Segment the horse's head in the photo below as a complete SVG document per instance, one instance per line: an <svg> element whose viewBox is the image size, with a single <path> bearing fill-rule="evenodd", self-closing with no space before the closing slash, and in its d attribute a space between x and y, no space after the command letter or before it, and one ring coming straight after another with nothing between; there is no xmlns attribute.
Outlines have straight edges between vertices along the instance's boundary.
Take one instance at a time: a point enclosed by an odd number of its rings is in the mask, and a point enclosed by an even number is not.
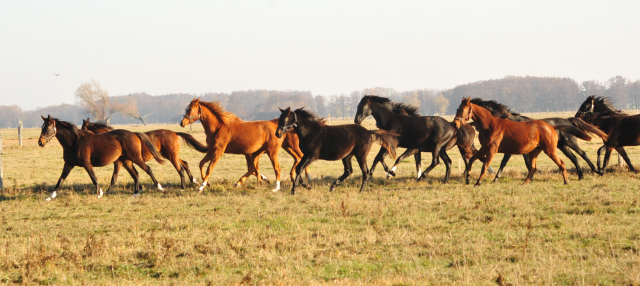
<svg viewBox="0 0 640 286"><path fill-rule="evenodd" d="M46 143L48 143L52 138L56 136L57 132L56 124L55 119L51 118L51 117L49 114L47 118L41 116L44 122L41 129L41 134L38 141L39 146L44 147Z"/></svg>
<svg viewBox="0 0 640 286"><path fill-rule="evenodd" d="M358 105L357 108L357 112L355 116L354 123L357 124L361 124L363 120L370 116L372 112L370 107L370 103L371 95L365 95L361 100Z"/></svg>
<svg viewBox="0 0 640 286"><path fill-rule="evenodd" d="M83 123L81 127L81 130L87 131L90 130L90 129L93 125L92 121L91 123L89 118L85 119L87 120L83 119Z"/></svg>
<svg viewBox="0 0 640 286"><path fill-rule="evenodd" d="M575 117L581 117L586 113L592 113L594 112L595 104L596 104L595 95L590 95L592 96L587 97L583 103L582 103L578 109L577 114L576 112Z"/></svg>
<svg viewBox="0 0 640 286"><path fill-rule="evenodd" d="M180 124L181 127L184 127L195 122L200 119L202 108L200 104L200 98L196 99L194 98L190 103L185 110L185 114L179 124Z"/></svg>
<svg viewBox="0 0 640 286"><path fill-rule="evenodd" d="M465 98L463 97L462 101L456 112L456 115L454 119L454 123L457 129L458 129L468 121L470 120L473 114L473 104L470 102L471 98Z"/></svg>
<svg viewBox="0 0 640 286"><path fill-rule="evenodd" d="M276 131L276 136L281 139L283 135L290 130L296 126L297 119L297 115L293 110L292 112L289 106L288 108L284 109L278 108L281 112L278 123L278 127Z"/></svg>

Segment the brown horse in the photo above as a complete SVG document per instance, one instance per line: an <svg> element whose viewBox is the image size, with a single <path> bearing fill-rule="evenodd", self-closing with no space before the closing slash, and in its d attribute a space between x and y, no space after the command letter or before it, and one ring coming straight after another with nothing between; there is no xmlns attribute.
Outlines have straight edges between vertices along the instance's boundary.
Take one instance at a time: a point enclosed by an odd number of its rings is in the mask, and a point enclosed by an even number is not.
<svg viewBox="0 0 640 286"><path fill-rule="evenodd" d="M529 154L531 167L523 184L528 184L537 169L537 156L542 152L548 155L558 166L562 173L564 184L568 183L567 173L563 161L556 155L556 148L558 140L556 129L572 134L586 141L590 141L591 137L586 133L573 126L552 126L542 120L534 120L523 122L514 122L509 120L494 117L489 110L472 103L470 98L463 98L453 121L458 128L472 118L475 122L479 133L479 140L482 146L478 152L471 157L467 170L469 171L474 161L485 156L485 161L476 185L480 185L484 174L496 153L515 154ZM469 184L469 173L467 174L465 183Z"/></svg>
<svg viewBox="0 0 640 286"><path fill-rule="evenodd" d="M283 143L283 139L276 137L275 131L278 125L271 121L243 121L233 114L224 110L217 102L207 102L195 99L186 107L184 116L179 125L183 127L200 120L205 130L209 150L199 164L203 182L198 191L203 191L215 165L224 153L245 155L248 167L248 171L237 181L236 186L241 185L250 175L256 175L259 183L264 179L256 165L259 155L266 152L273 165L276 177L276 187L271 191L278 191L280 187L280 167L278 159L278 152ZM302 153L294 151L297 146L292 139L285 150L295 158L294 169L298 163ZM210 161L206 174L203 165Z"/></svg>
<svg viewBox="0 0 640 286"><path fill-rule="evenodd" d="M44 121L38 143L43 148L52 138L56 137L63 148L64 169L53 191L47 200L55 199L57 191L73 168L77 166L84 167L95 186L100 198L104 194L98 183L97 178L93 170L93 166L100 167L105 166L121 159L127 170L133 170L133 163L141 167L151 178L158 189L163 190L151 171L142 158L142 144L146 146L155 159L160 163L164 162L154 146L146 135L142 133L135 133L125 130L114 130L106 133L96 134L78 129L75 125L48 116L48 118L42 117ZM137 172L129 172L135 183L134 196L138 196L140 188Z"/></svg>
<svg viewBox="0 0 640 286"><path fill-rule="evenodd" d="M183 138L188 145L198 151L204 153L208 151L207 147L199 142L192 136L186 133L176 132L164 129L150 131L145 133L152 143L162 156L170 161L180 176L181 182L181 188L185 189L185 181L184 172L186 171L189 180L195 184L198 183L191 173L187 162L179 158L180 145L179 138ZM88 117L83 123L81 129L91 131L95 133L105 133L114 129L107 124L91 122ZM110 188L116 183L119 172L123 164L119 159L114 164L114 171L112 176ZM147 147L142 145L142 157L145 162L152 160L153 156Z"/></svg>

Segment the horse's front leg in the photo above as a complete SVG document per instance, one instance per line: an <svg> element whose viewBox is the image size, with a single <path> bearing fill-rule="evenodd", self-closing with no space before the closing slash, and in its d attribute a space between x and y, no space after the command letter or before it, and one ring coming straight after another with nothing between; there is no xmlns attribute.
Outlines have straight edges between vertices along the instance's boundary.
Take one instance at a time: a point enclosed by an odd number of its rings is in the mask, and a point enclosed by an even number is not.
<svg viewBox="0 0 640 286"><path fill-rule="evenodd" d="M372 176L376 167L379 162L382 163L383 169L384 167L385 172L387 172L389 171L387 166L386 165L385 161L384 163L384 158L387 156L388 152L385 148L381 147L373 162L371 167L369 170L369 175Z"/></svg>
<svg viewBox="0 0 640 286"><path fill-rule="evenodd" d="M489 148L488 149L488 153L485 157L485 162L483 162L483 166L479 177L475 185L476 186L480 186L483 177L489 166L495 155L498 150L498 146L493 145Z"/></svg>
<svg viewBox="0 0 640 286"><path fill-rule="evenodd" d="M337 179L336 179L330 188L330 192L334 191L336 187L342 183L345 179L353 173L353 171L351 161L353 154L342 159L343 164L344 168L344 174Z"/></svg>
<svg viewBox="0 0 640 286"><path fill-rule="evenodd" d="M49 201L50 201L56 197L57 195L57 191L61 185L67 177L72 169L74 168L74 165L69 164L65 162L62 173L54 189L50 195L44 200Z"/></svg>
<svg viewBox="0 0 640 286"><path fill-rule="evenodd" d="M200 163L201 174L203 181L202 185L198 188L198 193L202 193L207 184L209 178L215 165L219 160L223 156L226 145L221 147L219 146L215 146L209 150L203 159ZM204 165L208 162L210 162L205 173L204 169Z"/></svg>
<svg viewBox="0 0 640 286"><path fill-rule="evenodd" d="M96 190L98 194L98 198L101 198L103 195L103 191L99 186L97 178L93 169L93 166L89 163L91 162L84 162L84 167L91 179L96 188Z"/></svg>
<svg viewBox="0 0 640 286"><path fill-rule="evenodd" d="M493 181L493 183L497 182L501 175L509 160L510 160L511 154L504 154L504 155L499 168ZM486 162L486 159L485 160Z"/></svg>
<svg viewBox="0 0 640 286"><path fill-rule="evenodd" d="M599 170L601 175L605 174L602 166L601 157L602 152L606 149L606 145L602 145L597 151L597 164L598 170Z"/></svg>
<svg viewBox="0 0 640 286"><path fill-rule="evenodd" d="M296 176L293 182L292 187L291 194L294 195L296 186L299 184L310 190L311 188L310 184L308 185L305 184L301 175L302 171L303 170L309 166L315 159L312 155L308 154L305 154L302 158L300 163L296 166Z"/></svg>
<svg viewBox="0 0 640 286"><path fill-rule="evenodd" d="M481 158L484 158L484 164L487 160L486 155L490 152L489 148L485 146L483 146L469 159L469 163L466 170L465 171L466 175L465 179L465 183L468 184L470 183L470 172L472 168L473 163L477 160Z"/></svg>
<svg viewBox="0 0 640 286"><path fill-rule="evenodd" d="M602 168L602 173L604 174L609 162L610 156L614 148L612 147L606 147L605 152Z"/></svg>
<svg viewBox="0 0 640 286"><path fill-rule="evenodd" d="M112 187L116 184L118 175L120 170L122 166L122 162L120 160L116 160L113 165L114 165L114 168L110 184L107 191L108 193Z"/></svg>
<svg viewBox="0 0 640 286"><path fill-rule="evenodd" d="M394 163L394 164L391 169L392 170L388 170L387 179L389 179L396 176L397 175L395 171L400 162L401 162L406 158L412 155L419 154L420 154L418 149L406 149L404 153L399 156ZM420 174L418 174L417 178L419 179L420 178ZM417 159L420 160L422 159Z"/></svg>

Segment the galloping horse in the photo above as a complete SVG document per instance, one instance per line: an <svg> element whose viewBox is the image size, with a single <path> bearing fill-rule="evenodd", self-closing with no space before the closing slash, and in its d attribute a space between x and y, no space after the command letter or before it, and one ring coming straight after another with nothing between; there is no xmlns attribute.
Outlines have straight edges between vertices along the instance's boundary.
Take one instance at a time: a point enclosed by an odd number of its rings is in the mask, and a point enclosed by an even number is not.
<svg viewBox="0 0 640 286"><path fill-rule="evenodd" d="M558 143L557 148L567 156L574 165L580 181L584 178L583 172L576 156L570 151L572 149L585 160L594 173L602 174L590 160L586 152L581 149L577 141L577 136L556 129L558 136ZM480 98L473 98L471 102L489 110L494 117L506 119L516 122L523 122L533 120L530 118L522 115L509 109L508 107L493 100L484 100ZM549 118L539 119L553 126L564 125L573 126L583 131L591 133L603 138L604 132L578 118ZM498 180L504 168L507 164L512 154L505 154L500 165L500 167L495 177L494 182ZM525 163L528 169L530 168L528 157L525 153Z"/></svg>
<svg viewBox="0 0 640 286"><path fill-rule="evenodd" d="M479 139L482 146L478 152L471 157L468 168L468 172L475 160L487 156L476 185L480 185L484 174L496 153L515 154L529 154L531 167L523 184L528 184L537 169L537 158L541 151L548 155L559 167L565 184L568 183L567 173L563 161L557 156L556 151L558 136L555 129L570 133L588 142L592 137L575 127L563 125L554 127L541 120L534 120L523 122L514 122L506 119L496 118L486 109L471 102L471 98L463 98L461 103L457 110L454 122L457 128L469 120L473 119L479 132ZM469 184L469 172L467 174L465 183Z"/></svg>
<svg viewBox="0 0 640 286"><path fill-rule="evenodd" d="M474 145L474 141L476 132L474 128L469 124L465 124L458 131L454 137L447 143L446 148L448 150L454 146L457 146L462 156L465 166L465 171L469 159L477 150ZM368 105L379 104L397 114L416 117L421 117L416 107L400 103L383 100L378 97L365 96L359 103L358 113L367 109L371 110L372 113L381 109L366 107ZM391 169L388 168L384 160L386 153L385 149L381 148L370 169L370 175L372 175L378 162L380 162L387 173L387 179L396 176L396 166L408 156L414 155L417 174L417 181L425 177L422 176L421 159L421 153L419 149L408 149L397 158ZM363 114L357 113L354 120L355 124L361 124ZM374 114L374 118L385 118L383 117L377 117ZM493 172L489 166L489 170L492 174ZM389 130L393 132L397 132L397 130ZM380 124L383 126L390 124ZM380 123L376 122L377 126Z"/></svg>
<svg viewBox="0 0 640 286"><path fill-rule="evenodd" d="M629 115L613 107L612 101L605 97L596 97L591 95L582 103L575 116L595 125L601 130L609 136L604 141L604 145L597 150L598 158L597 163L600 170L603 174L608 164L612 150L615 149L623 158L632 172L637 172L633 166L623 146L635 146L640 145L640 115ZM605 148L606 151L603 164L601 166L600 155Z"/></svg>
<svg viewBox="0 0 640 286"><path fill-rule="evenodd" d="M266 152L273 165L276 177L276 187L271 191L278 191L280 187L280 167L278 159L278 152L284 140L275 136L277 125L271 121L243 121L233 114L224 110L217 102L208 102L202 101L198 98L192 100L185 110L185 114L180 123L182 127L200 120L205 130L209 150L199 165L203 182L198 191L202 193L215 166L224 153L245 155L248 167L248 171L237 181L236 186L241 185L250 175L256 175L259 183L266 177L260 175L256 165L259 155ZM294 168L299 161L296 157L298 153L290 153L294 158ZM205 174L204 166L207 162L210 162ZM294 150L296 146L289 146L286 150Z"/></svg>
<svg viewBox="0 0 640 286"><path fill-rule="evenodd" d="M164 161L146 135L142 133L135 133L125 130L114 130L106 133L96 134L78 129L74 124L53 118L49 114L47 118L41 116L44 121L38 143L43 148L52 138L56 137L63 148L64 169L54 189L47 200L55 199L58 190L73 168L77 166L84 167L95 186L100 198L104 193L99 186L93 167L100 167L108 165L118 160L122 160L128 170L133 170L133 163L141 167L150 177L159 190L163 191L162 187L155 178L150 168L145 163L142 157L142 144L146 145L155 160L162 164ZM134 197L139 195L140 186L137 172L129 171L135 183Z"/></svg>
<svg viewBox="0 0 640 286"><path fill-rule="evenodd" d="M310 189L308 185L304 184L300 175L302 169L308 166L317 159L326 160L342 160L344 167L344 173L332 185L329 191L332 191L346 179L353 171L351 163L351 159L355 156L363 175L360 190L362 192L369 177L369 173L366 158L373 143L378 140L385 149L395 158L395 149L397 145L396 134L383 130L370 131L359 125L354 124L330 126L326 125L324 120L301 108L294 111L289 108L284 110L280 109L282 113L279 120L276 136L281 137L292 128L300 138L300 147L304 155L300 164L296 167L297 174L290 193L295 194L295 189L298 183Z"/></svg>
<svg viewBox="0 0 640 286"><path fill-rule="evenodd" d="M450 172L451 160L446 152L447 148L455 145L455 141L451 141L456 135L456 129L448 121L443 118L435 116L427 116L419 117L400 114L392 111L393 107L390 99L373 95L362 97L358 107L354 122L359 125L365 118L371 115L375 118L377 127L394 133L399 134L398 142L398 146L410 149L417 149L423 152L432 152L432 163L419 177L426 177L431 170L440 163L439 158L442 158L446 167L446 172L444 182L448 183ZM378 162L384 160L386 153L382 148L375 159L371 169L373 170ZM451 142L454 144L447 146Z"/></svg>
<svg viewBox="0 0 640 286"><path fill-rule="evenodd" d="M186 133L176 132L164 129L150 131L145 133L152 143L162 156L170 161L180 176L181 182L181 188L185 189L185 181L184 172L186 171L190 181L197 185L197 181L192 175L189 169L188 163L179 157L180 143L179 137L182 137L189 146L200 152L205 153L209 150L207 147L199 142L192 136ZM95 133L105 133L114 129L107 124L92 122L87 118L83 123L81 129L91 131ZM114 163L114 171L112 176L110 188L116 183L119 172L123 164L119 160ZM145 162L152 160L153 156L146 146L142 145L142 157Z"/></svg>

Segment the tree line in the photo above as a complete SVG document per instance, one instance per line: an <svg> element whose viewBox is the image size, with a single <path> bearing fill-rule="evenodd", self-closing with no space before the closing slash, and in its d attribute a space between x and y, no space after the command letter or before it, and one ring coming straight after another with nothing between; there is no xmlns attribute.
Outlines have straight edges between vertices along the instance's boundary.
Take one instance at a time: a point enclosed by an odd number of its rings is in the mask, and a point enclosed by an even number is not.
<svg viewBox="0 0 640 286"><path fill-rule="evenodd" d="M78 124L88 117L94 120L120 124L177 123L184 114L184 109L194 97L206 101L219 101L228 110L245 120L268 120L279 117L278 107L307 108L324 118L353 118L357 110L357 104L364 95L376 95L388 97L395 101L419 107L420 114L430 115L454 114L462 97L479 97L496 100L519 112L537 112L575 110L585 97L591 95L610 97L620 109L631 109L640 107L640 80L632 81L621 76L613 77L603 82L592 80L579 83L570 78L546 77L523 77L509 76L501 79L487 80L461 85L445 90L424 89L399 92L393 88L373 87L338 95L313 95L311 91L248 90L221 93L188 94L184 93L153 96L146 93L136 93L120 96L110 96L94 81L82 84L76 91L77 104L62 104L29 111L16 106L4 106L0 104L0 128L17 128L19 118L24 122L24 127L39 127L42 123L40 116L50 114L61 119Z"/></svg>

